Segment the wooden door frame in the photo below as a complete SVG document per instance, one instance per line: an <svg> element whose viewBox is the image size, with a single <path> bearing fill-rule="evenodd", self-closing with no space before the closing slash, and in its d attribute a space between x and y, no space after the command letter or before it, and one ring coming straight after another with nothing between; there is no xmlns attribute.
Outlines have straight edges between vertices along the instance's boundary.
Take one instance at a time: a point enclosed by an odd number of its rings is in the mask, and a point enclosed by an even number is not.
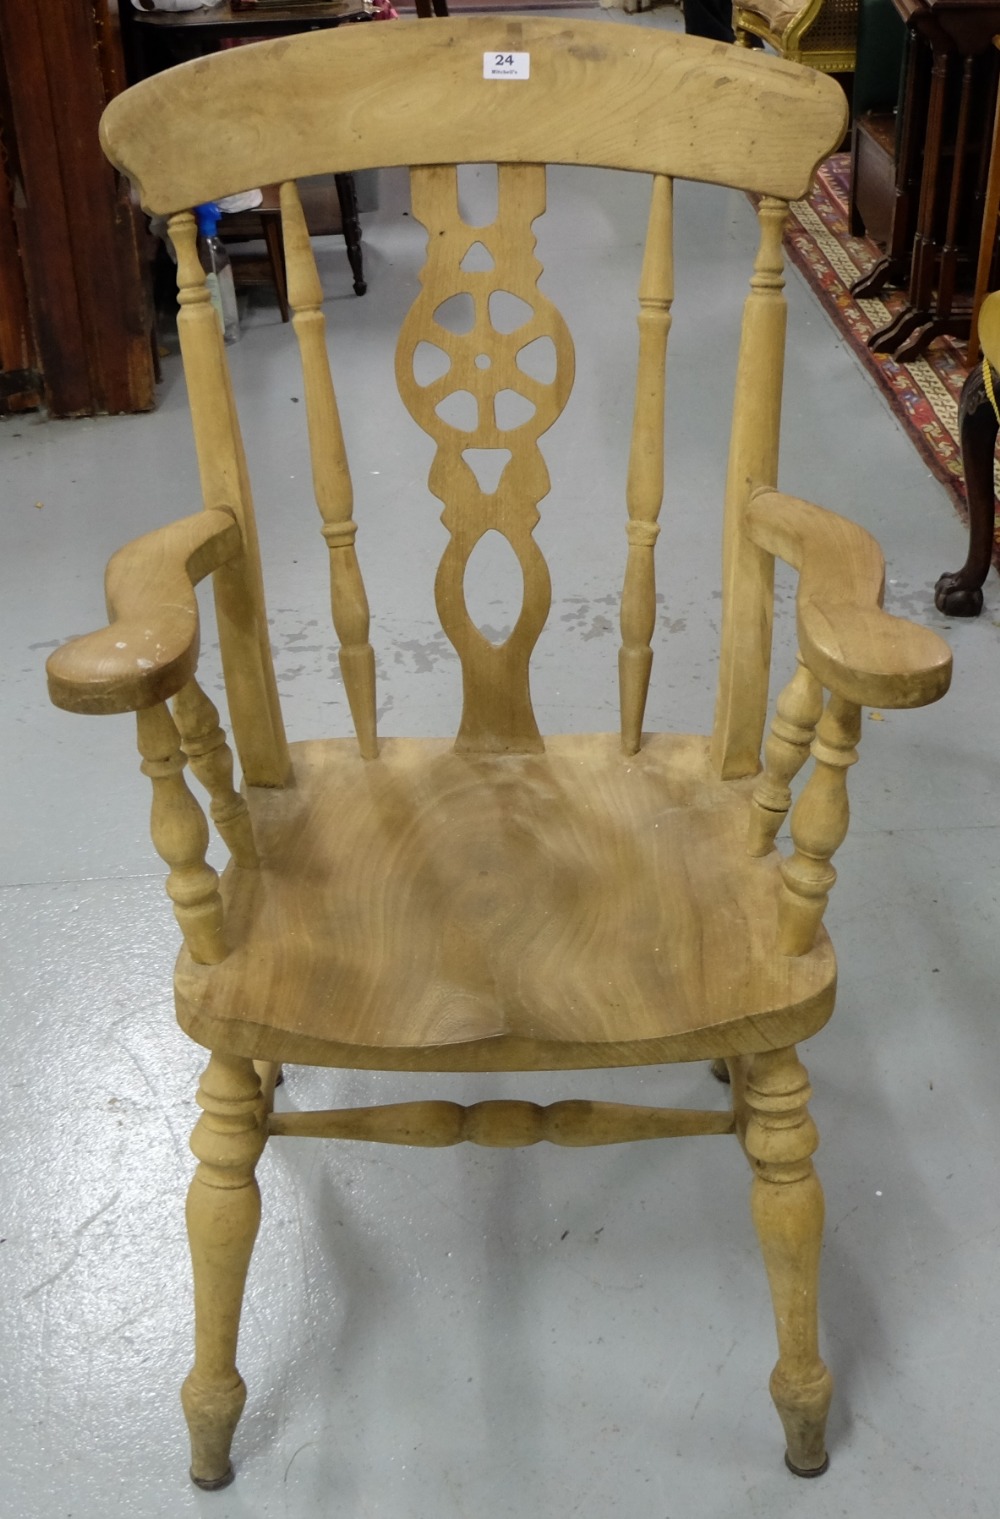
<svg viewBox="0 0 1000 1519"><path fill-rule="evenodd" d="M101 154L96 126L107 99L124 81L115 16L107 0L17 0L17 5L0 5L0 53L5 71L17 177L4 240L4 208L0 191L0 254L4 297L10 280L17 324L16 287L8 223L13 220L20 266L46 404L54 417L145 410L154 404L153 320L147 281L140 252L141 225L128 191Z"/></svg>

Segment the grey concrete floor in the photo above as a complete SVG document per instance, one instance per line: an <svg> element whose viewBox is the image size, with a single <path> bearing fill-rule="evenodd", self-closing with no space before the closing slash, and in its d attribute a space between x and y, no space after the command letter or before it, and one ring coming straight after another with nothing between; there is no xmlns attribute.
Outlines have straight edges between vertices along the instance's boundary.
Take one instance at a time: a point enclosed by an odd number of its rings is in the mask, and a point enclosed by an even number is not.
<svg viewBox="0 0 1000 1519"><path fill-rule="evenodd" d="M178 940L147 834L148 800L128 719L73 719L46 704L42 660L57 643L102 621L102 564L120 542L199 504L179 364L167 359L159 409L150 416L51 424L33 417L0 422L2 615L8 638L2 814L4 1099L0 1123L0 1515L14 1519L305 1519L316 1514L418 1519L544 1515L665 1519L989 1515L1000 1511L1000 1476L990 1454L1000 1422L995 994L1000 805L997 583L991 574L983 618L948 628L957 655L954 690L936 709L867 721L852 785L853 823L828 917L842 966L838 1011L808 1049L828 1208L822 1317L825 1350L837 1380L829 1475L809 1484L788 1475L766 1385L775 1350L765 1283L748 1215L746 1167L735 1145L719 1138L590 1151L406 1151L286 1140L261 1163L265 1218L250 1280L240 1360L251 1394L236 1443L237 1483L217 1496L190 1488L177 1390L189 1364L190 1306L182 1207L200 1054L173 1025L169 975ZM538 534L554 572L553 611L536 656L535 703L545 730L612 728L635 283L647 187L636 179L555 170L540 252L577 344L578 388L546 447L554 482ZM370 294L354 298L339 243L320 250L335 365L352 452L386 733L449 733L457 722L457 667L434 617L431 580L445 538L423 481L430 450L394 397L390 337L415 292L422 245L398 178L387 174L365 232ZM741 196L680 186L678 287L671 347L668 482L659 553L662 601L648 725L701 729L710 717L718 616L718 533L737 316L754 241L754 215ZM948 501L793 271L782 487L839 509L873 529L887 550L890 608L939 627L931 585L964 557L964 534ZM260 305L231 356L257 494L278 674L291 736L348 731L328 616L325 561L304 457L301 389L291 331ZM415 1096L584 1095L697 1105L724 1101L704 1066L599 1076L425 1079L291 1071L281 1102L309 1107ZM473 591L485 623L507 622L514 596L500 566ZM781 663L791 658L791 581L781 581L777 621ZM218 689L215 641L207 606L204 667ZM464 189L472 209L486 179L472 173Z"/></svg>

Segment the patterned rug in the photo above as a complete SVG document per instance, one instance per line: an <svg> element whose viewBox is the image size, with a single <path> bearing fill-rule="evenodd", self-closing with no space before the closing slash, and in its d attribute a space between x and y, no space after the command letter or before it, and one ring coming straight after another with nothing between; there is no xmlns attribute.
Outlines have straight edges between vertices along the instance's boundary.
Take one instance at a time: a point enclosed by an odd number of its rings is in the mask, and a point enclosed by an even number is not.
<svg viewBox="0 0 1000 1519"><path fill-rule="evenodd" d="M845 153L832 156L820 168L815 188L808 200L794 203L784 239L789 256L811 286L838 329L885 396L933 474L950 490L960 515L965 519L965 492L958 438L957 403L967 373L963 345L952 339L937 339L924 358L905 365L871 352L865 344L869 335L883 327L905 303L903 293L885 290L875 299L855 300L848 289L857 276L870 269L879 256L879 249L867 239L850 236L848 226L850 157Z"/></svg>

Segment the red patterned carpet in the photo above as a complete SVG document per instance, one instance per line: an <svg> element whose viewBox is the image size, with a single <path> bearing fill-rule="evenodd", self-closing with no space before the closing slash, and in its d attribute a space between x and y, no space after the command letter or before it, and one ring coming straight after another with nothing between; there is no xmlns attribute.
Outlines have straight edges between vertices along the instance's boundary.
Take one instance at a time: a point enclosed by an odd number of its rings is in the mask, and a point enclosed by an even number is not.
<svg viewBox="0 0 1000 1519"><path fill-rule="evenodd" d="M924 359L903 365L873 353L865 346L867 337L884 326L904 302L902 294L885 290L879 298L857 301L848 294L855 277L871 268L880 252L868 239L852 237L848 231L849 154L834 155L821 166L815 190L808 200L794 203L785 238L788 255L812 287L841 334L882 391L933 474L948 487L963 518L965 505L963 474L958 442L957 402L967 371L964 361L964 346L950 339L937 339Z"/></svg>

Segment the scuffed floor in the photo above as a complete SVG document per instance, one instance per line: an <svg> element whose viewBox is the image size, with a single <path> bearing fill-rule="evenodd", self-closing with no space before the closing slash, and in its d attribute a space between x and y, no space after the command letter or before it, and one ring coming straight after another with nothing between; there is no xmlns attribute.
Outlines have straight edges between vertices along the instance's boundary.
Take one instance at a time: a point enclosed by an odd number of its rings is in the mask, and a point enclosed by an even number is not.
<svg viewBox="0 0 1000 1519"><path fill-rule="evenodd" d="M851 775L854 821L828 917L842 965L838 1012L805 1054L813 1078L828 1215L823 1304L824 1347L837 1380L828 1476L805 1485L784 1471L780 1430L767 1395L774 1332L747 1207L748 1175L737 1146L722 1138L587 1151L412 1151L285 1140L260 1165L265 1215L248 1294L240 1363L251 1393L236 1443L237 1483L216 1496L189 1487L178 1388L189 1364L190 1306L182 1211L200 1053L174 1027L168 986L177 937L146 828L148 804L129 719L75 719L48 707L41 668L50 647L102 620L102 564L120 542L199 504L179 366L170 358L155 415L53 424L26 417L0 422L4 734L2 1006L5 1089L0 1125L0 1514L11 1519L310 1519L310 1515L418 1519L608 1519L990 1517L1000 1509L1000 1476L990 1454L1000 1419L996 1074L1000 785L1000 594L991 575L982 619L953 626L956 685L937 709L864 722L862 762ZM539 251L577 343L578 389L545 446L555 484L537 534L553 570L553 610L535 660L535 706L546 731L614 727L617 593L624 557L623 485L632 376L614 333L631 323L646 189L639 180L557 171ZM397 177L383 176L380 210L365 220L369 295L353 297L340 244L321 251L335 366L354 467L385 733L450 733L458 720L457 664L433 613L432 577L446 538L423 480L430 450L393 396L391 333L415 292L422 243ZM668 486L659 551L661 606L648 726L701 728L710 720L718 613L717 544L736 319L754 239L753 212L739 195L678 188L679 285L671 345ZM964 531L876 394L793 272L782 486L863 520L886 546L889 607L935 625L932 582L964 557ZM255 482L279 682L292 737L347 731L328 613L325 554L310 493L293 334L260 306L231 355ZM410 1097L593 1096L697 1106L725 1100L703 1066L600 1076L423 1079L291 1071L281 1102L308 1107ZM499 630L517 603L500 564L473 589L483 622ZM778 623L783 662L791 653L790 586L781 581ZM205 669L217 689L214 637L206 608ZM561 295L560 259L578 294Z"/></svg>

